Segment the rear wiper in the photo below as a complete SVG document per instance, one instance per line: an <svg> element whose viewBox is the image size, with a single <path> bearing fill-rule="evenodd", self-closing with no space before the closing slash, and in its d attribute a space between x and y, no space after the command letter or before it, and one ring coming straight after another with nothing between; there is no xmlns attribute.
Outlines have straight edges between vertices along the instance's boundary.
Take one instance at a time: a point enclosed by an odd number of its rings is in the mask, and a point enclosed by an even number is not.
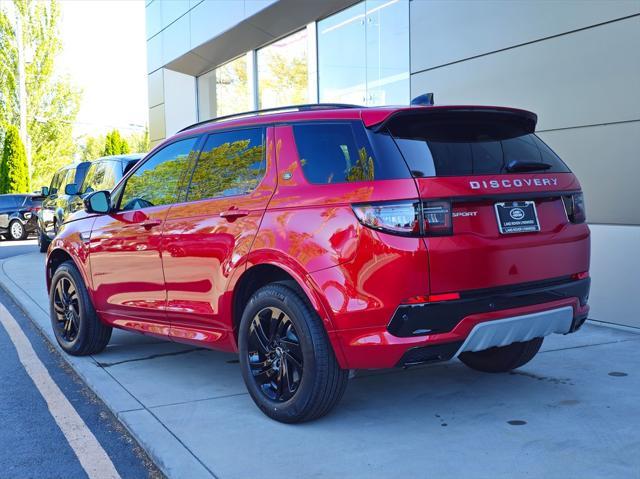
<svg viewBox="0 0 640 479"><path fill-rule="evenodd" d="M544 170L551 169L552 165L544 162L528 161L511 160L506 166L506 170L510 172L520 172L529 171Z"/></svg>

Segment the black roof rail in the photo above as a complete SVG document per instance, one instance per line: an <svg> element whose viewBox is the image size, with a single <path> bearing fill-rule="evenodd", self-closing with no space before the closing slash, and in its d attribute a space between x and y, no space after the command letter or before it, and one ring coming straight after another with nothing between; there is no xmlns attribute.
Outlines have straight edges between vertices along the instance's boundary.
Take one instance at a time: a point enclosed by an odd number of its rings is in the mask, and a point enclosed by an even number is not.
<svg viewBox="0 0 640 479"><path fill-rule="evenodd" d="M199 126L226 120L248 116L258 115L266 113L273 113L291 111L303 111L329 109L340 109L363 108L361 105L337 103L314 103L310 104L304 104L284 106L236 113L198 122L190 125L181 129L177 133L183 132Z"/></svg>

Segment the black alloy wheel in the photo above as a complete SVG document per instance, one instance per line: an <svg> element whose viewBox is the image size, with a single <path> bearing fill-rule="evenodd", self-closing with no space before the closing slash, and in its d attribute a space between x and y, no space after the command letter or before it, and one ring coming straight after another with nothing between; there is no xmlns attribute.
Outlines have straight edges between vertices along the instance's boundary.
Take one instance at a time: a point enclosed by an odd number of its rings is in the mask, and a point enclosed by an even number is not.
<svg viewBox="0 0 640 479"><path fill-rule="evenodd" d="M321 317L294 281L284 281L265 285L252 295L245 307L238 328L239 361L244 382L251 397L262 412L271 418L284 423L295 423L313 420L325 415L338 403L347 386L348 370L340 368Z"/></svg>
<svg viewBox="0 0 640 479"><path fill-rule="evenodd" d="M63 277L57 282L53 296L53 307L57 322L56 325L59 337L71 344L76 338L79 330L80 312L80 308L77 290L68 277Z"/></svg>
<svg viewBox="0 0 640 479"><path fill-rule="evenodd" d="M71 259L63 263L56 269L51 280L51 287L49 293L50 319L57 342L64 351L75 356L94 354L101 352L108 345L113 328L101 321L94 308L81 274Z"/></svg>
<svg viewBox="0 0 640 479"><path fill-rule="evenodd" d="M252 374L262 393L273 401L283 402L289 400L296 392L301 382L304 368L304 362L298 334L294 325L288 315L277 307L266 307L256 314L250 324L248 342L248 359Z"/></svg>

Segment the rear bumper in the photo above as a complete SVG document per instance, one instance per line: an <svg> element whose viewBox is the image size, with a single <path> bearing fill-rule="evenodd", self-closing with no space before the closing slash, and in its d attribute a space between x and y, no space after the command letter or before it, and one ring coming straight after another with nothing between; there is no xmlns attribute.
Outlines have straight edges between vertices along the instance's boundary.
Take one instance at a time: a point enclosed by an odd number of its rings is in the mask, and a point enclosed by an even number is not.
<svg viewBox="0 0 640 479"><path fill-rule="evenodd" d="M580 280L563 279L537 283L463 293L459 300L399 306L391 320L387 328L392 335L400 337L408 337L444 333L451 331L463 319L471 314L495 311L545 303L568 298L577 298L582 306L587 304L590 286L590 277Z"/></svg>
<svg viewBox="0 0 640 479"><path fill-rule="evenodd" d="M590 284L590 278L579 280L561 280L467 293L459 300L408 306L402 304L385 330L372 328L334 332L344 353L349 368L384 368L450 360L461 352L484 349L509 344L555 333L565 334L573 332L580 328L588 316L589 307L587 303Z"/></svg>

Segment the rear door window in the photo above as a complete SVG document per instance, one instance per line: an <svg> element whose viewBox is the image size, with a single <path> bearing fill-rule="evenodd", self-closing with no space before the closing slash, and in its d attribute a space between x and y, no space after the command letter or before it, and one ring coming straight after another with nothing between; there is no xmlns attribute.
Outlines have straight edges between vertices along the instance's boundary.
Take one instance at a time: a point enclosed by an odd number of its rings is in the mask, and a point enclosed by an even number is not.
<svg viewBox="0 0 640 479"><path fill-rule="evenodd" d="M325 184L405 178L409 177L406 165L396 151L394 155L388 156L380 152L388 146L382 137L373 148L363 125L359 122L317 122L304 124L297 124L293 126L294 135L303 172L309 182L317 184Z"/></svg>
<svg viewBox="0 0 640 479"><path fill-rule="evenodd" d="M514 165L527 165L526 172L550 173L569 172L568 168L556 154L534 134L526 131L516 124L497 121L482 121L482 117L441 121L433 114L434 118L423 118L415 117L389 122L386 130L377 135L390 134L395 140L413 175L417 177L481 175L510 173Z"/></svg>
<svg viewBox="0 0 640 479"><path fill-rule="evenodd" d="M263 128L254 128L210 134L200 155L190 183L187 199L193 201L209 198L229 196L246 194L256 188L265 174L266 169L265 146L265 132Z"/></svg>

